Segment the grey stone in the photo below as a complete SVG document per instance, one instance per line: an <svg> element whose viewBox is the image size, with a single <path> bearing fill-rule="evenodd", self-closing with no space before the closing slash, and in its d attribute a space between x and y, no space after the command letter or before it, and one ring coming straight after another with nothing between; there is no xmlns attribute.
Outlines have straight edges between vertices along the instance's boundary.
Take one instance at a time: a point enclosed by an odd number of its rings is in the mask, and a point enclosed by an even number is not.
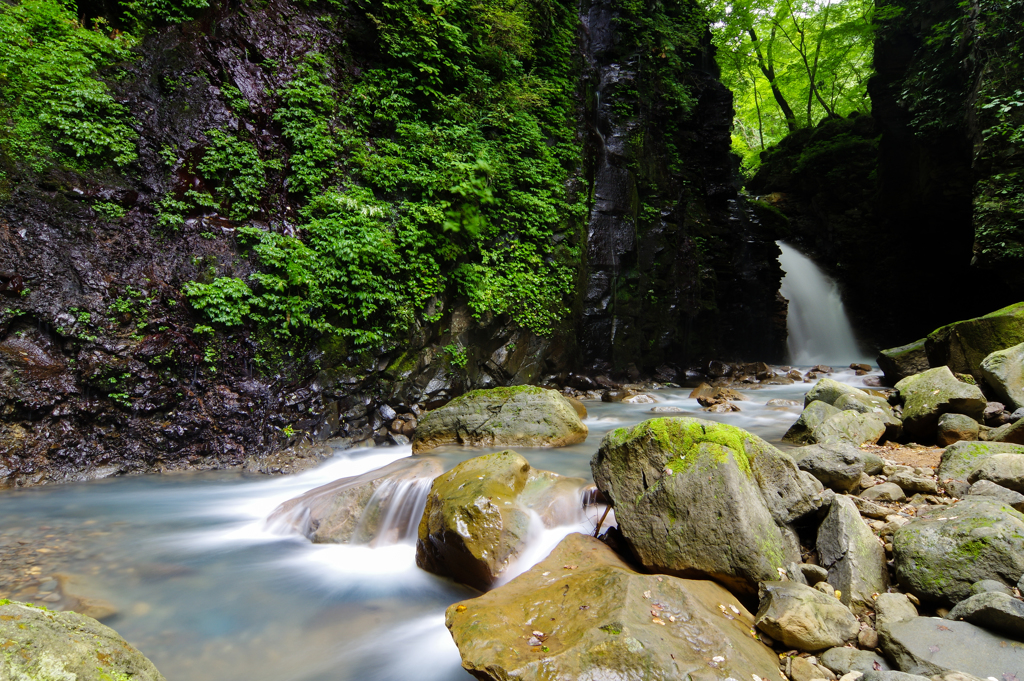
<svg viewBox="0 0 1024 681"><path fill-rule="evenodd" d="M991 387L995 394L1014 409L1024 407L1024 343L996 351L988 355L981 363L980 367L982 376L987 384Z"/></svg>
<svg viewBox="0 0 1024 681"><path fill-rule="evenodd" d="M813 435L816 442L823 444L839 444L846 443L858 446L868 444L874 444L880 441L886 432L886 424L882 419L873 414L865 414L852 411L843 411L826 420L813 430Z"/></svg>
<svg viewBox="0 0 1024 681"><path fill-rule="evenodd" d="M892 440L898 439L902 432L902 421L896 417L891 406L885 398L862 392L858 393L845 393L838 398L833 405L840 410L849 410L872 415L881 420L886 425L885 439Z"/></svg>
<svg viewBox="0 0 1024 681"><path fill-rule="evenodd" d="M607 434L590 463L597 486L614 505L619 529L642 564L653 571L690 576L709 576L740 592L755 593L759 581L779 579L778 569L800 560L796 535L790 523L820 508L823 496L802 477L792 459L763 440L734 426L686 417L647 420L630 429L624 427Z"/></svg>
<svg viewBox="0 0 1024 681"><path fill-rule="evenodd" d="M809 403L798 418L783 436L782 441L799 445L812 444L816 441L813 433L814 429L833 416L841 412L840 410L825 402L817 400Z"/></svg>
<svg viewBox="0 0 1024 681"><path fill-rule="evenodd" d="M516 386L471 391L422 416L413 435L413 453L420 453L439 446L451 444L478 447L526 446L533 447L561 447L585 441L588 433L587 427L580 419L574 407L559 392L534 386Z"/></svg>
<svg viewBox="0 0 1024 681"><path fill-rule="evenodd" d="M939 494L939 490L937 482L929 478L918 476L908 472L900 471L888 477L888 482L897 485L908 494L913 494L917 493L926 494Z"/></svg>
<svg viewBox="0 0 1024 681"><path fill-rule="evenodd" d="M893 670L879 671L872 670L865 673L862 681L929 681L928 677L921 676Z"/></svg>
<svg viewBox="0 0 1024 681"><path fill-rule="evenodd" d="M876 626L880 627L884 625L912 619L918 616L918 612L915 606L904 593L882 593L876 600Z"/></svg>
<svg viewBox="0 0 1024 681"><path fill-rule="evenodd" d="M969 416L963 414L947 413L941 415L938 420L936 442L941 448L959 441L975 441L979 439L980 429L979 423Z"/></svg>
<svg viewBox="0 0 1024 681"><path fill-rule="evenodd" d="M901 501L906 498L905 494L899 486L891 482L887 482L869 488L861 492L859 496L863 499L871 501Z"/></svg>
<svg viewBox="0 0 1024 681"><path fill-rule="evenodd" d="M843 395L847 394L860 395L866 395L867 393L855 387L827 378L822 378L809 390L805 396L804 401L805 406L809 405L814 401L821 401L833 406L837 400Z"/></svg>
<svg viewBox="0 0 1024 681"><path fill-rule="evenodd" d="M969 623L925 617L917 617L879 627L880 647L900 670L912 674L930 676L948 671L958 671L984 678L992 677L1001 680L1024 676L1024 644L1001 637Z"/></svg>
<svg viewBox="0 0 1024 681"><path fill-rule="evenodd" d="M0 600L0 636L4 641L4 654L0 661L0 679L14 681L106 681L112 679L131 679L135 681L166 681L154 665L140 652L131 646L115 631L84 615L74 612L56 612L26 604Z"/></svg>
<svg viewBox="0 0 1024 681"><path fill-rule="evenodd" d="M875 652L847 647L837 647L828 650L821 654L819 659L823 665L839 675L843 675L853 671L865 674L876 669L882 671L888 671L892 669L886 660Z"/></svg>
<svg viewBox="0 0 1024 681"><path fill-rule="evenodd" d="M883 372L887 385L893 385L904 378L928 370L930 366L925 347L925 338L903 346L882 350L876 360L879 367Z"/></svg>
<svg viewBox="0 0 1024 681"><path fill-rule="evenodd" d="M974 595L958 603L947 615L947 619L965 621L980 626L993 632L1019 640L1024 641L1024 603L1005 593L990 591Z"/></svg>
<svg viewBox="0 0 1024 681"><path fill-rule="evenodd" d="M1024 445L1024 421L1018 420L1017 421L1001 426L988 432L986 439L992 442L1000 442L1020 445Z"/></svg>
<svg viewBox="0 0 1024 681"><path fill-rule="evenodd" d="M935 436L939 416L949 412L965 414L977 421L981 420L987 402L978 386L959 381L945 365L901 380L896 386L904 400L903 419L904 429L908 436L923 442L932 441Z"/></svg>
<svg viewBox="0 0 1024 681"><path fill-rule="evenodd" d="M803 563L798 566L809 586L828 580L828 570L818 565Z"/></svg>
<svg viewBox="0 0 1024 681"><path fill-rule="evenodd" d="M791 581L781 582L762 582L759 591L760 606L755 618L756 626L774 639L788 646L809 652L813 652L837 646L856 639L859 629L859 622L850 610L836 599L811 588Z"/></svg>
<svg viewBox="0 0 1024 681"><path fill-rule="evenodd" d="M992 455L984 460L971 473L968 477L968 482L974 483L980 480L987 480L1017 492L1024 492L1024 454L1013 454L1006 453Z"/></svg>
<svg viewBox="0 0 1024 681"><path fill-rule="evenodd" d="M861 515L871 518L878 519L884 519L893 513L892 509L878 504L859 496L851 496L850 498L857 507Z"/></svg>
<svg viewBox="0 0 1024 681"><path fill-rule="evenodd" d="M1010 587L1001 582L993 580L980 580L971 586L971 595L994 592L995 593L1002 593L1008 595L1012 595L1012 591Z"/></svg>
<svg viewBox="0 0 1024 681"><path fill-rule="evenodd" d="M1024 418L1024 407L1016 409L1010 414L1009 420L1012 424Z"/></svg>
<svg viewBox="0 0 1024 681"><path fill-rule="evenodd" d="M860 450L855 446L847 444L817 444L794 449L789 452L801 470L808 472L825 486L836 491L847 492L859 488L862 474L866 465Z"/></svg>
<svg viewBox="0 0 1024 681"><path fill-rule="evenodd" d="M979 480L971 485L968 492L968 496L975 496L992 497L1001 502L1005 503L1020 512L1024 512L1024 494L1014 491L988 480Z"/></svg>
<svg viewBox="0 0 1024 681"><path fill-rule="evenodd" d="M820 560L828 572L828 583L841 592L841 601L855 612L860 612L874 608L873 595L884 593L888 586L888 572L884 549L877 538L863 521L854 503L844 496L837 496L824 520L818 528L816 546Z"/></svg>
<svg viewBox="0 0 1024 681"><path fill-rule="evenodd" d="M1024 446L1007 443L969 442L958 442L945 448L936 474L940 482L948 487L947 483L952 480L966 482L969 476L984 460L993 455L1001 453L1009 453L1024 454Z"/></svg>
<svg viewBox="0 0 1024 681"><path fill-rule="evenodd" d="M893 536L893 551L896 576L902 587L923 600L952 605L970 596L971 585L985 578L1012 584L1024 573L1024 515L1008 506L989 497L969 497L947 507L937 507L920 512L918 518L896 531Z"/></svg>

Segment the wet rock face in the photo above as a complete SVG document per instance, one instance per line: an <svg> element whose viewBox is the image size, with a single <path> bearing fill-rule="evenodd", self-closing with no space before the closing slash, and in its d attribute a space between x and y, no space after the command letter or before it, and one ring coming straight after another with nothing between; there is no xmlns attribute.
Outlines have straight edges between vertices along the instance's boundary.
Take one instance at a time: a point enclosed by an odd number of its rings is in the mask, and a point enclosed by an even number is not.
<svg viewBox="0 0 1024 681"><path fill-rule="evenodd" d="M677 76L696 101L690 110L681 113L658 99L639 101L658 90L641 64L646 57L617 23L616 9L606 0L581 4L591 129L588 177L593 197L588 216L586 281L580 291L582 310L578 334L585 364L626 372L630 365L647 372L666 362L682 369L689 359L717 351L729 355L781 360L785 341L785 304L775 297L782 274L777 262L778 249L757 215L737 197L733 162L730 156L731 93L718 82L709 44L693 57L688 72ZM640 115L623 115L630 108ZM689 11L684 3L677 12ZM644 139L640 146L630 140Z"/></svg>
<svg viewBox="0 0 1024 681"><path fill-rule="evenodd" d="M462 655L463 667L479 679L643 679L658 681L688 677L702 681L729 677L779 679L778 662L771 650L750 636L753 617L728 591L712 582L636 573L602 542L580 534L570 534L542 562L502 587L478 598L451 605L446 612L446 623Z"/></svg>

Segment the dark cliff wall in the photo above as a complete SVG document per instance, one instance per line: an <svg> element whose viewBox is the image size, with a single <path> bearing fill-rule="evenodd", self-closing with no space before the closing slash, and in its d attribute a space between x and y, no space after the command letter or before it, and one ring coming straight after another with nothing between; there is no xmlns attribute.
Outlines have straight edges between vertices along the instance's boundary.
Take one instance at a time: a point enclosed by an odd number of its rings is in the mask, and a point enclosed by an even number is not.
<svg viewBox="0 0 1024 681"><path fill-rule="evenodd" d="M667 377L710 354L749 359L782 360L785 311L775 297L781 277L777 248L750 208L737 200L736 169L730 150L732 95L720 82L707 34L694 7L684 4L668 6L608 1L584 4L580 19L586 29L587 95L592 125L589 181L591 198L587 242L586 279L579 336L585 364L592 369L622 374L657 374Z"/></svg>
<svg viewBox="0 0 1024 681"><path fill-rule="evenodd" d="M470 388L523 383L560 384L583 366L626 375L663 369L664 379L704 352L766 360L781 352L776 252L751 211L736 200L728 138L730 95L716 80L700 26L686 5L654 26L621 22L649 17L645 6L580 8L569 2L518 7L526 14L488 13L489 3L457 3L443 16L427 5L297 4L275 1L198 9L189 21L133 26L113 2L82 5L82 11L105 13L114 26L146 34L131 58L109 63L100 74L133 133L134 161L72 156L57 129L50 155L30 157L7 128L0 142L0 483L14 485L186 467L289 468L289 456L270 456L296 443L326 440L402 442L403 421Z"/></svg>
<svg viewBox="0 0 1024 681"><path fill-rule="evenodd" d="M858 330L879 348L916 340L943 323L974 316L1018 300L1024 292L1022 235L1024 199L1021 176L1024 104L1017 106L1023 45L1020 2L889 0L881 3L874 63L877 72L870 83L873 118L823 122L816 130L801 130L765 155L765 163L748 188L771 198L790 220L790 237L838 278Z"/></svg>

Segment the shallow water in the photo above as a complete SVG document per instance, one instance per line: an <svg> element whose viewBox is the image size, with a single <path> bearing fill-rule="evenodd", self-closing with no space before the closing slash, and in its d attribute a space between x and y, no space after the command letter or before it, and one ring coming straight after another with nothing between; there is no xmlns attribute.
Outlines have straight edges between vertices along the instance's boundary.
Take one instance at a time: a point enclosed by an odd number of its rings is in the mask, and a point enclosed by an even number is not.
<svg viewBox="0 0 1024 681"><path fill-rule="evenodd" d="M54 571L74 572L87 582L89 595L107 599L120 611L108 623L149 656L169 681L436 681L471 679L460 667L458 652L442 622L446 606L475 592L416 569L412 543L382 547L311 544L305 538L272 534L264 528L264 519L280 503L334 479L367 472L411 454L408 446L344 451L312 471L290 477L254 477L231 471L119 478L76 484L0 492L0 547L12 546L23 552L45 547L38 582L45 584ZM745 390L740 414L706 414L684 389L653 392L658 405L588 403L590 435L584 443L563 449L518 449L535 467L590 479L589 461L606 432L663 414L650 414L651 406L678 406L692 415L737 425L776 443L800 412L800 407L770 408L764 404L774 398L801 400L810 383ZM542 558L568 532L593 530L594 517L575 525L540 532L516 567L520 572ZM449 467L482 451L450 447L433 451ZM863 380L847 372L832 377L859 386ZM42 602L43 592L20 597Z"/></svg>

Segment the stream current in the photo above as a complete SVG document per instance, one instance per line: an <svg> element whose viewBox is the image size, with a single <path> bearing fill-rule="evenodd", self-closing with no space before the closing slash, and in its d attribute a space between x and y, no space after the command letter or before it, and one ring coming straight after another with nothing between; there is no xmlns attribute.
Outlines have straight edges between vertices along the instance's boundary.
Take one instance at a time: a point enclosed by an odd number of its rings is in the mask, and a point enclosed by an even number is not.
<svg viewBox="0 0 1024 681"><path fill-rule="evenodd" d="M313 470L295 476L270 478L227 471L115 478L83 483L6 491L0 494L0 550L40 551L38 583L13 597L53 606L45 597L53 591L51 575L70 572L90 597L107 599L119 613L104 621L147 655L170 681L463 681L473 678L461 669L459 654L443 623L445 607L476 592L417 569L413 542L378 547L312 544L302 536L282 536L266 529L265 519L280 503L333 480L370 471L410 455L409 446L344 451ZM589 435L585 443L561 449L518 448L534 467L591 480L589 462L607 431L666 414L650 414L651 406L681 406L690 415L737 425L776 444L801 411L800 407L767 407L768 399L801 400L810 383L745 390L739 414L703 413L686 388L652 392L659 405L587 402ZM539 533L512 572L520 573L539 561L569 531L593 532L595 517ZM432 451L449 468L464 460L492 450L448 447ZM861 387L864 378L845 370L832 377Z"/></svg>

